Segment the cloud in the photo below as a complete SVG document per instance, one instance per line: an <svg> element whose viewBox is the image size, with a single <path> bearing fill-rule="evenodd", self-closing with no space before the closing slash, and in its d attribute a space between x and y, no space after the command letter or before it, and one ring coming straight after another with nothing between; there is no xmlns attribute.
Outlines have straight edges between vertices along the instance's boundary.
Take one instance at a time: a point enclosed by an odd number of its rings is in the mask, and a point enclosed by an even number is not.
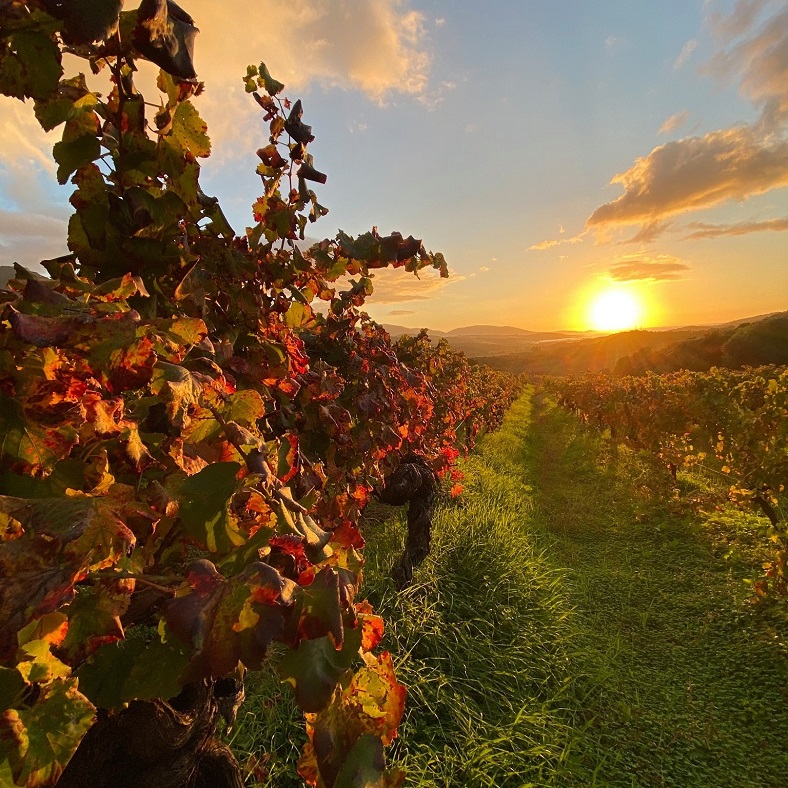
<svg viewBox="0 0 788 788"><path fill-rule="evenodd" d="M684 240L694 240L727 236L737 236L766 231L788 231L788 217L759 221L752 221L721 225L714 225L697 222L688 224L685 229L693 229L693 232L685 236Z"/></svg>
<svg viewBox="0 0 788 788"><path fill-rule="evenodd" d="M673 222L669 221L656 221L645 224L630 238L621 242L625 244L636 243L644 244L652 242L662 235L668 228L672 226Z"/></svg>
<svg viewBox="0 0 788 788"><path fill-rule="evenodd" d="M653 257L647 254L633 254L622 257L608 269L607 274L611 279L621 282L634 281L671 281L682 279L684 273L690 270L689 266L683 263L677 258L670 255L664 254Z"/></svg>
<svg viewBox="0 0 788 788"><path fill-rule="evenodd" d="M733 39L742 35L751 29L757 18L770 3L766 0L737 0L733 10L726 15L712 8L708 16L708 23L713 32L718 38L727 39Z"/></svg>
<svg viewBox="0 0 788 788"><path fill-rule="evenodd" d="M685 124L689 117L689 111L683 110L672 115L664 121L657 134L670 134Z"/></svg>
<svg viewBox="0 0 788 788"><path fill-rule="evenodd" d="M739 0L729 15L711 13L709 23L721 47L706 65L705 71L717 77L738 80L742 93L762 111L759 121L751 125L740 125L674 141L653 149L648 155L638 158L628 170L615 176L610 183L624 186L624 194L593 211L586 224L604 238L612 230L623 225L638 224L657 226L666 219L685 212L710 208L732 200L740 201L788 185L788 139L785 132L788 119L788 9L785 4L768 0ZM672 131L683 113L677 113L662 125Z"/></svg>
<svg viewBox="0 0 788 788"><path fill-rule="evenodd" d="M732 199L739 200L788 185L788 140L769 141L764 139L750 126L739 126L730 129L711 132L701 137L686 138L657 147L646 156L638 159L629 170L614 177L610 182L624 186L624 194L596 209L587 220L587 227L608 229L612 226L656 222L684 212L712 207Z"/></svg>
<svg viewBox="0 0 788 788"><path fill-rule="evenodd" d="M680 70L687 61L698 46L698 40L692 39L685 43L681 51L673 63L673 70L676 71Z"/></svg>
<svg viewBox="0 0 788 788"><path fill-rule="evenodd" d="M413 310L401 309L390 310L387 314L390 316L403 316L417 313Z"/></svg>
<svg viewBox="0 0 788 788"><path fill-rule="evenodd" d="M487 272L491 269L487 266L482 266L478 269L479 271L480 272Z"/></svg>
<svg viewBox="0 0 788 788"><path fill-rule="evenodd" d="M373 3L350 0L269 0L256 4L253 12L247 0L226 0L218 5L212 0L192 0L188 8L201 32L195 44L195 59L199 75L212 84L220 74L238 82L247 64L265 60L272 74L292 89L302 89L313 82L325 87L358 90L380 104L393 93L420 94L426 90L431 57L426 48L425 16L398 0L377 0Z"/></svg>
<svg viewBox="0 0 788 788"><path fill-rule="evenodd" d="M50 259L67 253L66 239L67 235L67 220L46 215L0 210L0 265L7 266L17 262L25 267L36 269L38 263L43 259Z"/></svg>
<svg viewBox="0 0 788 788"><path fill-rule="evenodd" d="M712 26L724 47L714 55L705 66L705 72L719 78L738 81L742 94L762 110L762 123L768 131L773 132L781 127L788 119L788 8L782 3L782 10L761 22L754 31L752 29L761 17L764 10L769 9L776 4L761 0L740 0L729 17L713 17Z"/></svg>
<svg viewBox="0 0 788 788"><path fill-rule="evenodd" d="M195 43L195 62L199 77L206 82L206 91L197 102L198 109L207 122L216 152L225 157L237 150L248 151L249 145L231 146L231 140L249 140L250 128L258 129L260 113L255 103L245 94L241 80L247 65L265 61L274 77L284 82L289 96L313 86L363 92L373 103L384 104L394 96L406 95L435 102L451 85L440 85L428 98L431 58L424 14L409 8L405 0L379 0L361 3L356 0L265 0L251 5L247 0L224 0L220 5L210 0L190 0L188 9L200 31ZM30 106L4 96L0 98L0 136L3 140L0 160L25 155L52 172L51 145L60 137L60 128L47 137L37 125ZM158 69L141 61L138 82L149 101L159 101L154 81ZM78 68L84 71L86 64L67 56L64 62L69 75Z"/></svg>
<svg viewBox="0 0 788 788"><path fill-rule="evenodd" d="M368 302L377 305L429 300L440 294L446 287L465 279L465 277L452 275L450 279L441 278L438 272L431 269L425 269L419 272L419 278L401 268L396 269L382 269L374 271L373 283L374 291Z"/></svg>
<svg viewBox="0 0 788 788"><path fill-rule="evenodd" d="M568 238L557 240L553 239L541 241L529 247L527 251L541 251L549 249L559 245L569 244L572 245L583 242L583 234L582 234ZM560 232L563 232L563 228L561 228Z"/></svg>

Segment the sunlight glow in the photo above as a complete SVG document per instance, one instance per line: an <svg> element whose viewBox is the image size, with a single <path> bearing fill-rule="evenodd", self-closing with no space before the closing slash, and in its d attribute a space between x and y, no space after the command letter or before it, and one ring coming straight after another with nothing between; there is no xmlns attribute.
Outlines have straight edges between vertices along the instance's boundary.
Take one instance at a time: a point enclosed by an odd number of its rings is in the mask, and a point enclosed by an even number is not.
<svg viewBox="0 0 788 788"><path fill-rule="evenodd" d="M642 320L642 307L638 298L628 291L617 289L612 289L604 291L595 297L590 306L589 313L589 320L592 328L599 331L618 331L631 329L637 326Z"/></svg>

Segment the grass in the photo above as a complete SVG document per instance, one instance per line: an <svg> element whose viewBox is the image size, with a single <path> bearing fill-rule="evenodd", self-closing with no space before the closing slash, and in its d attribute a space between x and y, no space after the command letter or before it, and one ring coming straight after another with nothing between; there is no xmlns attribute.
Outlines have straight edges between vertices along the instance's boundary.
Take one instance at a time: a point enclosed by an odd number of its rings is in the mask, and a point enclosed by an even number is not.
<svg viewBox="0 0 788 788"><path fill-rule="evenodd" d="M672 501L668 476L648 458L611 446L542 400L529 437L528 472L537 489L535 523L553 535L555 560L570 569L566 585L575 610L575 643L600 691L592 703L599 749L616 753L614 766L599 775L606 786L782 786L788 769L788 666L784 628L778 617L747 604L744 580L752 576L758 518L721 507L710 514L695 514ZM689 475L681 480L685 492L705 492Z"/></svg>
<svg viewBox="0 0 788 788"><path fill-rule="evenodd" d="M399 737L389 751L389 761L408 770L407 786L524 788L528 786L782 786L788 769L788 664L783 623L746 603L743 579L752 575L760 519L713 508L710 514L694 513L676 501L670 480L644 457L615 448L537 395L515 404L502 430L486 438L480 452L464 462L465 490L460 498L443 500L436 513L432 551L408 589L397 594L388 576L405 542L404 511L381 507L371 510L366 522L365 579L362 591L385 617L387 629L383 646L394 654L398 677L408 688L408 704ZM297 709L271 668L256 679L233 734L233 745L241 759L266 751L259 773L262 786L299 786L294 764L304 736ZM708 496L702 479L681 478L682 491Z"/></svg>

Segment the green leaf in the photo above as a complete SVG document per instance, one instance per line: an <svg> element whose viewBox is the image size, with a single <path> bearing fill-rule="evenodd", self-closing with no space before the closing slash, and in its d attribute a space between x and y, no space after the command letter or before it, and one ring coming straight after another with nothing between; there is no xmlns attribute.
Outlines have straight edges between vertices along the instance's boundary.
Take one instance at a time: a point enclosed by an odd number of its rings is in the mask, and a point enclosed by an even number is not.
<svg viewBox="0 0 788 788"><path fill-rule="evenodd" d="M244 543L245 538L238 529L236 520L229 510L229 503L239 484L236 477L241 466L235 462L222 462L212 464L185 480L180 486L179 495L181 501L180 518L188 533L195 538L211 552L225 552Z"/></svg>
<svg viewBox="0 0 788 788"><path fill-rule="evenodd" d="M182 678L189 664L188 649L176 640L163 642L157 632L153 632L149 639L138 637L102 646L82 665L77 673L80 683L80 688L97 707L111 709L131 700L151 700L157 698L167 699L177 694L182 687Z"/></svg>
<svg viewBox="0 0 788 788"><path fill-rule="evenodd" d="M65 610L68 616L68 629L61 648L72 664L77 664L104 644L114 642L123 638L123 628L120 621L120 617L128 607L130 595L112 593L104 586L98 586L81 589L74 599Z"/></svg>
<svg viewBox="0 0 788 788"><path fill-rule="evenodd" d="M334 783L334 788L362 788L385 785L381 780L385 774L385 758L383 745L380 739L372 734L365 734L360 737L347 755L343 765L338 774Z"/></svg>
<svg viewBox="0 0 788 788"><path fill-rule="evenodd" d="M53 151L54 158L58 164L57 179L60 184L65 184L71 174L81 167L96 160L100 154L100 144L98 138L92 134L85 134L69 142L62 141L55 144Z"/></svg>
<svg viewBox="0 0 788 788"><path fill-rule="evenodd" d="M341 676L350 668L358 654L361 643L361 628L346 631L342 648L337 650L328 636L302 641L296 650L289 649L283 656L278 666L280 678L292 685L300 707L307 713L318 712L327 705Z"/></svg>
<svg viewBox="0 0 788 788"><path fill-rule="evenodd" d="M71 669L51 653L49 641L43 640L34 640L20 647L19 654L21 658L17 668L23 679L30 684L36 683L45 684L57 679L67 678L71 674Z"/></svg>
<svg viewBox="0 0 788 788"><path fill-rule="evenodd" d="M98 104L98 96L88 90L83 73L71 79L61 80L55 93L44 100L35 101L35 114L42 127L48 132L64 122L71 120L88 111L92 111Z"/></svg>
<svg viewBox="0 0 788 788"><path fill-rule="evenodd" d="M95 719L95 708L78 689L76 679L57 680L43 688L37 702L29 709L10 709L0 716L0 743L5 751L16 785L42 785L56 782L81 740Z"/></svg>
<svg viewBox="0 0 788 788"><path fill-rule="evenodd" d="M60 51L56 42L43 31L32 29L12 33L8 38L0 39L0 93L17 98L31 97L37 99L45 99L56 89L62 72Z"/></svg>
<svg viewBox="0 0 788 788"><path fill-rule="evenodd" d="M26 684L18 670L0 666L0 709L9 709L15 705L19 696L25 688Z"/></svg>
<svg viewBox="0 0 788 788"><path fill-rule="evenodd" d="M43 470L50 470L58 460L66 456L78 440L78 431L69 425L58 426L49 424L41 424L28 417L18 401L0 394L0 463L7 468L33 473Z"/></svg>
<svg viewBox="0 0 788 788"><path fill-rule="evenodd" d="M187 152L194 157L208 157L211 149L210 140L207 134L207 126L192 103L188 101L183 101L178 106L174 114L170 136L183 153Z"/></svg>

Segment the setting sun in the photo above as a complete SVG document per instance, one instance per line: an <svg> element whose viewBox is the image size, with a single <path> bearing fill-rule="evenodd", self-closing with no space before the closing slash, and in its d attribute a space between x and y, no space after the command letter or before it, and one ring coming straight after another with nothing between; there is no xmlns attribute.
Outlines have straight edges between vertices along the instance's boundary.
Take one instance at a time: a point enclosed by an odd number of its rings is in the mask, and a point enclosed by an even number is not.
<svg viewBox="0 0 788 788"><path fill-rule="evenodd" d="M589 318L591 326L596 330L603 331L616 331L632 329L641 321L642 309L640 302L633 294L623 290L608 290L601 293L592 301L589 311Z"/></svg>

